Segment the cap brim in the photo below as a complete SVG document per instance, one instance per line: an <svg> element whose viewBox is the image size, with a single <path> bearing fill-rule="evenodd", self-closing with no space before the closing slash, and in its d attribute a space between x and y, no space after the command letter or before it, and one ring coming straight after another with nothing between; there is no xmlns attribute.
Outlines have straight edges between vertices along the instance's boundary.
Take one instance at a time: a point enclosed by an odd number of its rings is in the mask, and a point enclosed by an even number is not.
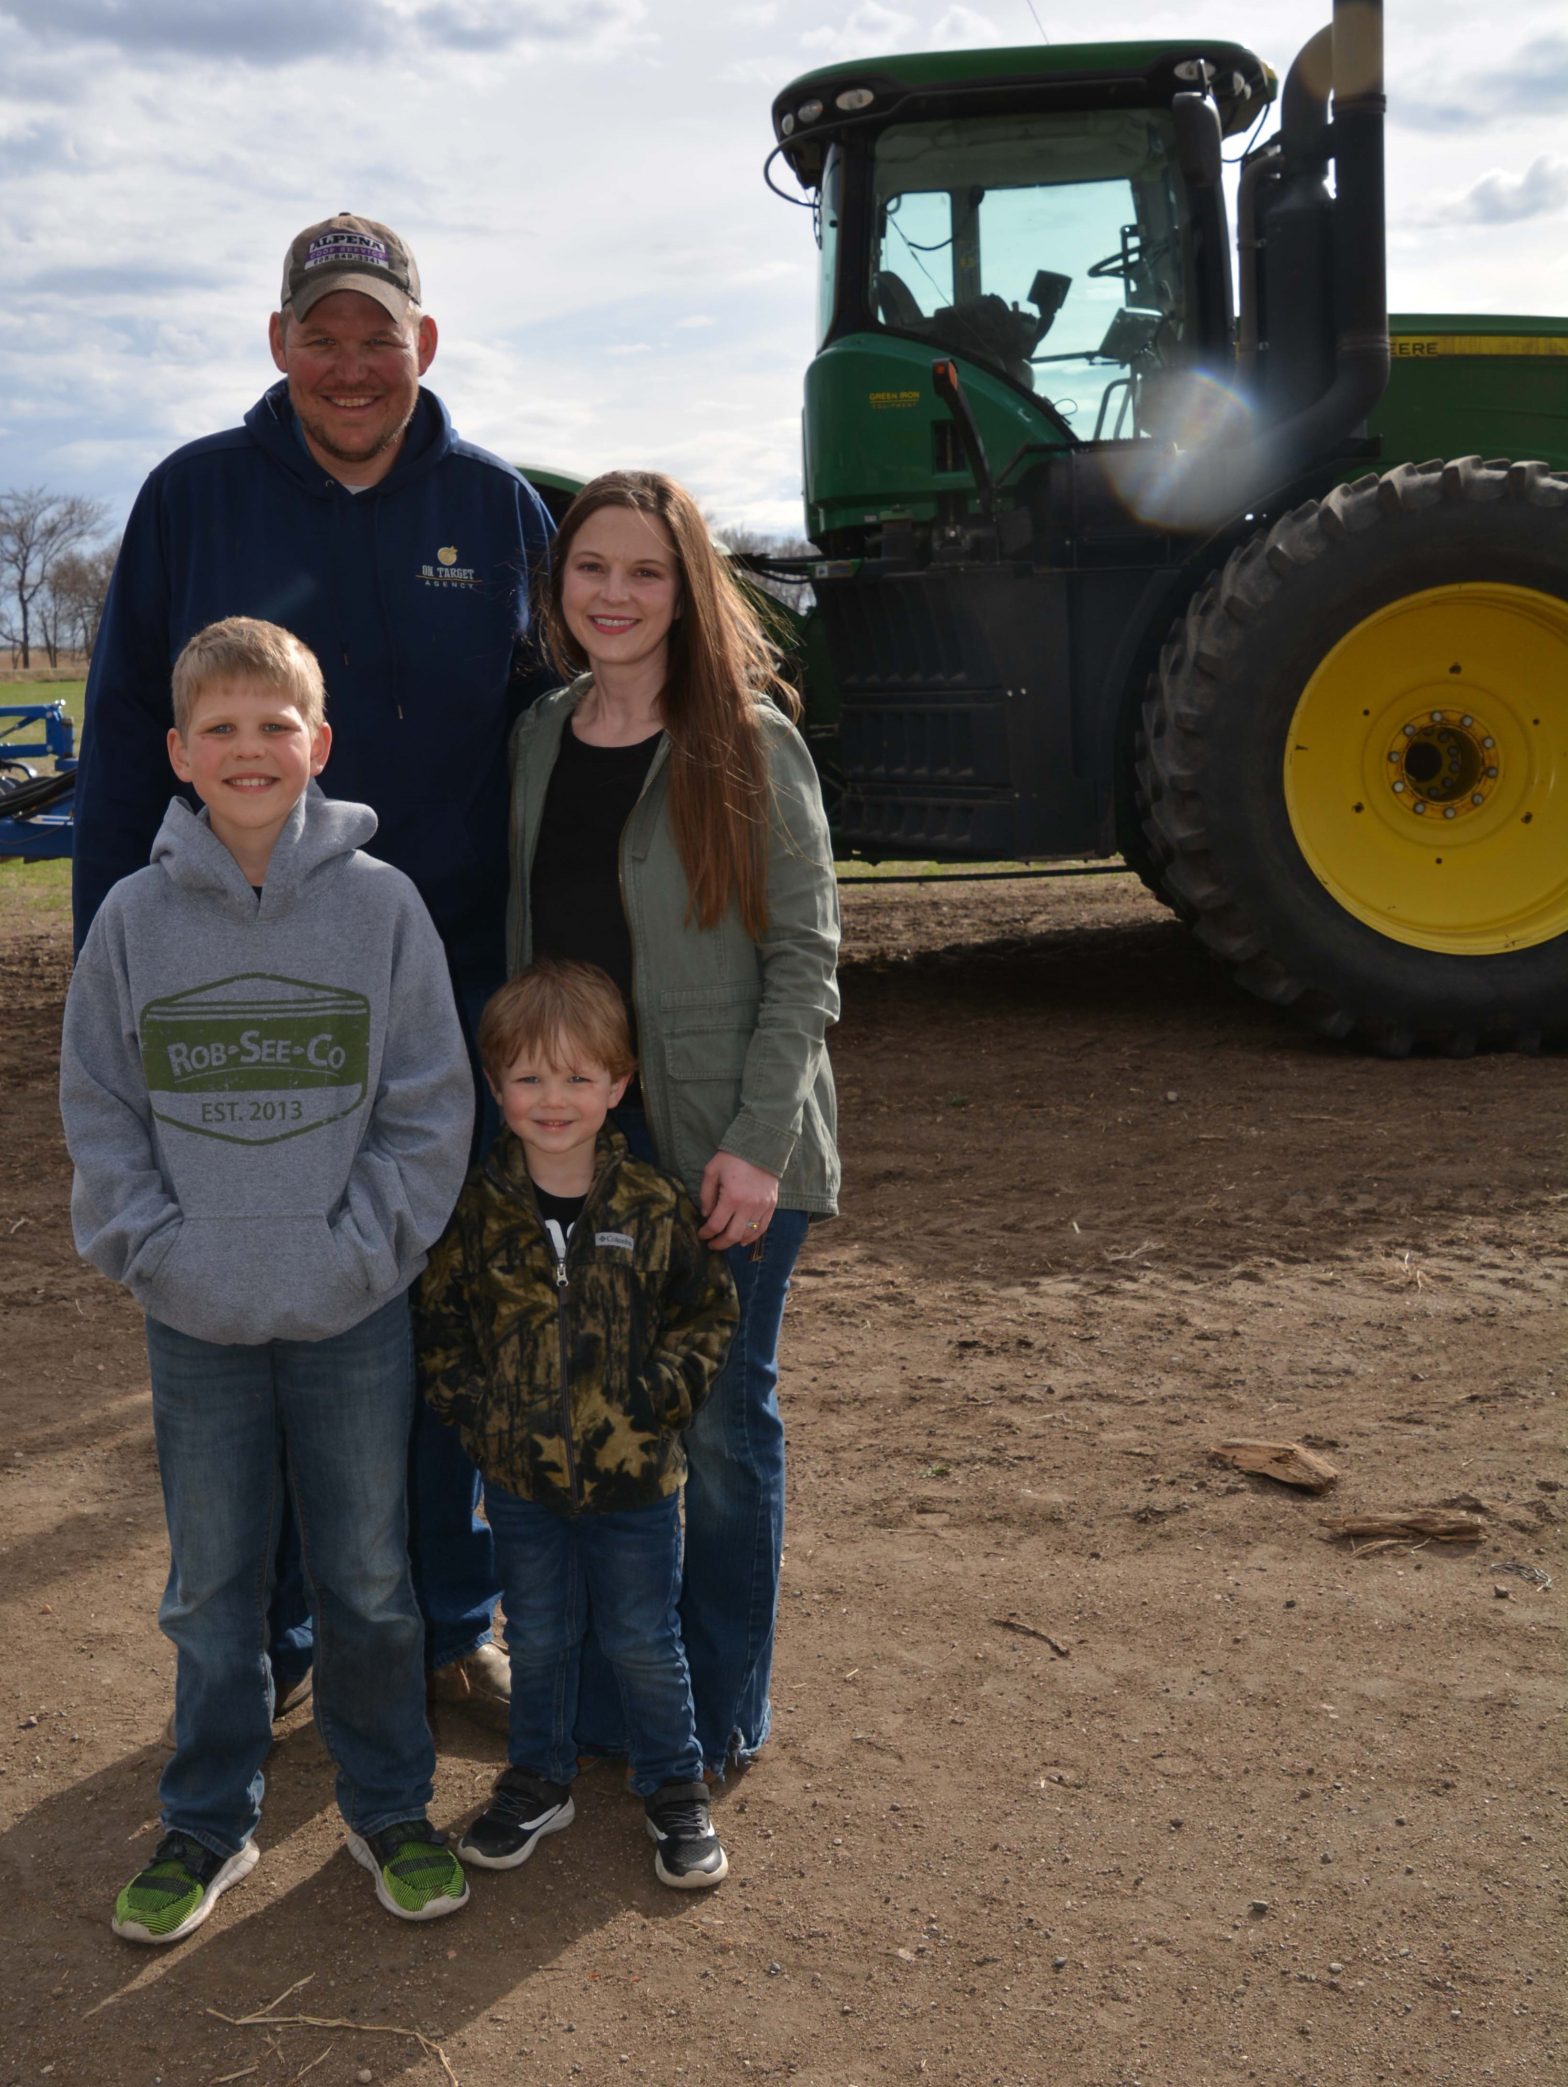
<svg viewBox="0 0 1568 2087"><path fill-rule="evenodd" d="M325 271L319 276L312 276L307 286L289 301L296 318L302 318L323 298L341 290L348 290L370 297L395 319L402 320L419 307L404 291L381 277L360 271Z"/></svg>

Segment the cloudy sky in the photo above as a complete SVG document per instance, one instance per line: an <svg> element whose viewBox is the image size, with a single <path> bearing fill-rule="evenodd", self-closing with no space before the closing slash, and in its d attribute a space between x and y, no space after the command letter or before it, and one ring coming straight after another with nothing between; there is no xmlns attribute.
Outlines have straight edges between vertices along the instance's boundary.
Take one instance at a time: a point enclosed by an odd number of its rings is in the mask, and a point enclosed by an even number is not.
<svg viewBox="0 0 1568 2087"><path fill-rule="evenodd" d="M463 433L513 458L588 472L614 464L656 464L689 482L716 517L779 530L799 527L798 422L801 375L812 349L814 258L808 215L773 198L760 180L773 93L816 63L908 49L1073 41L1086 17L1056 1L743 0L726 7L666 0L0 0L0 250L8 293L0 310L0 489L37 483L103 498L118 523L147 469L177 443L232 423L274 377L264 338L288 239L313 219L347 208L391 222L413 245L443 339L431 376ZM1560 0L1522 0L1491 10L1461 0L1388 0L1390 278L1396 310L1568 311L1568 39ZM1248 43L1280 70L1328 13L1328 0L1104 1L1091 18L1106 38L1204 33Z"/></svg>

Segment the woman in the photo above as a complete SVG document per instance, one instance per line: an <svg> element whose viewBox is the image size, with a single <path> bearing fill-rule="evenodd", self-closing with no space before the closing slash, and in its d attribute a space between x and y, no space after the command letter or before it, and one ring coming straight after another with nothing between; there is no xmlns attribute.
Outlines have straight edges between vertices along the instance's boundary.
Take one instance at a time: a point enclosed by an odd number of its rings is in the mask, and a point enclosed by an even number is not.
<svg viewBox="0 0 1568 2087"><path fill-rule="evenodd" d="M838 907L828 831L813 763L792 722L800 707L689 494L660 474L616 471L593 481L571 505L557 535L544 627L552 658L578 678L526 714L513 740L511 971L544 954L598 962L622 988L632 1016L641 1071L617 1118L633 1146L685 1180L704 1218L703 1238L727 1254L740 1296L741 1320L719 1383L689 1432L683 1625L705 1765L714 1775L751 1758L766 1738L783 1529L784 1437L776 1399L777 1343L790 1275L811 1218L834 1214L839 1176L835 1100L823 1037L837 1014ZM598 1715L585 1668L580 1741L606 1748L619 1711L601 1694Z"/></svg>

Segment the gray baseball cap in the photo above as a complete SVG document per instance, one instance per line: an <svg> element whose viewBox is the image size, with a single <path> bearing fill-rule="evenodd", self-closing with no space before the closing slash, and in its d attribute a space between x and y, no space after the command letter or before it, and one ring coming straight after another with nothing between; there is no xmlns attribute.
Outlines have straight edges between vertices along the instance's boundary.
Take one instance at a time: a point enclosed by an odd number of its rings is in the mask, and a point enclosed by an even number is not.
<svg viewBox="0 0 1568 2087"><path fill-rule="evenodd" d="M418 267L408 246L388 226L346 211L306 228L293 239L285 258L280 302L301 319L318 300L338 290L353 290L372 298L399 321L422 304Z"/></svg>

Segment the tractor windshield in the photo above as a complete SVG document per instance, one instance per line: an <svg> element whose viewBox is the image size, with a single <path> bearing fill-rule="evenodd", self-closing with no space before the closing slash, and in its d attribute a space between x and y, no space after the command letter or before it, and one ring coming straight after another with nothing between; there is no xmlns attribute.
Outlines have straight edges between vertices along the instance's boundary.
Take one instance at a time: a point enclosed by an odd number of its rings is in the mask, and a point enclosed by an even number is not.
<svg viewBox="0 0 1568 2087"><path fill-rule="evenodd" d="M1186 247L1181 179L1170 158L1168 122L1148 110L1031 117L975 118L893 126L876 142L870 307L880 325L1001 370L1013 381L1046 397L1084 440L1142 433L1139 398L1144 378L1178 358L1186 317Z"/></svg>

